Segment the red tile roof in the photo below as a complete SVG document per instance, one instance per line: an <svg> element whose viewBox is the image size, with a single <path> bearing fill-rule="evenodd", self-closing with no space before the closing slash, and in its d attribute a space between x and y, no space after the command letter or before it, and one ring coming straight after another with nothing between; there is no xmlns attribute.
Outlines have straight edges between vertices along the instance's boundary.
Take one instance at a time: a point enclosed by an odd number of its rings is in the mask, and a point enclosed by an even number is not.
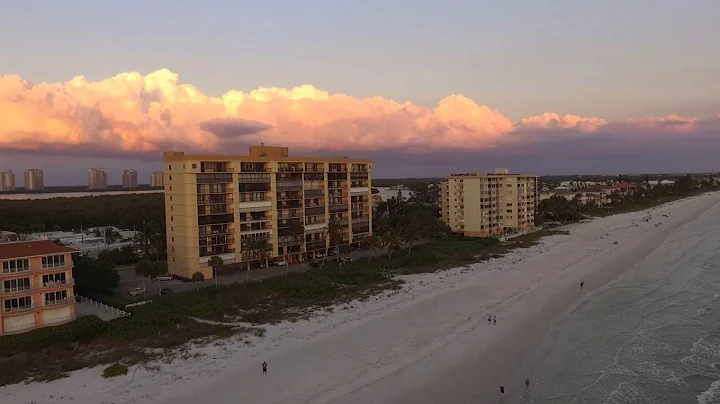
<svg viewBox="0 0 720 404"><path fill-rule="evenodd" d="M624 189L635 188L639 187L635 184L627 183L615 183L617 184L613 184L613 188L616 189Z"/></svg>
<svg viewBox="0 0 720 404"><path fill-rule="evenodd" d="M51 240L34 240L32 241L15 242L5 243L0 243L0 260L47 255L76 252L78 250L64 246L59 245Z"/></svg>

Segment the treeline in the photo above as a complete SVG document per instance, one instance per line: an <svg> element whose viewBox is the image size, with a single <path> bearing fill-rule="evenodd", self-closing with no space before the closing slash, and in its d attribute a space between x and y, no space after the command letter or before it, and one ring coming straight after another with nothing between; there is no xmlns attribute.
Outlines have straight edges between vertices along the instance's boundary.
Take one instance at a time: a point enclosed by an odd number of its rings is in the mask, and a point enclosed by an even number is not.
<svg viewBox="0 0 720 404"><path fill-rule="evenodd" d="M148 223L154 222L164 229L164 194L160 193L109 195L80 197L76 198L60 198L25 200L0 200L0 229L20 233L26 233L48 231L78 231L82 228L111 225L124 229L140 229Z"/></svg>
<svg viewBox="0 0 720 404"><path fill-rule="evenodd" d="M625 192L613 191L608 198L610 202L602 206L589 205L581 203L582 190L569 199L561 195L555 195L550 198L540 201L535 220L536 224L540 225L547 221L560 222L570 222L579 220L584 216L602 215L627 212L645 209L670 201L718 189L718 183L713 179L705 176L697 178L687 175L677 179L674 184L659 185L651 187L640 187L634 190Z"/></svg>

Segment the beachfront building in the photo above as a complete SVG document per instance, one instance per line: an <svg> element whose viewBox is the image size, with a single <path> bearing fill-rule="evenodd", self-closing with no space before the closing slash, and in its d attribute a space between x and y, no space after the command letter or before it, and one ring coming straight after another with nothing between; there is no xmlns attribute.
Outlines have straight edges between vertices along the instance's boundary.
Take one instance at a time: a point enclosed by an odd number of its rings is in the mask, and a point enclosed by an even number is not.
<svg viewBox="0 0 720 404"><path fill-rule="evenodd" d="M124 189L130 189L137 188L138 186L137 171L133 169L124 169L122 176L122 185Z"/></svg>
<svg viewBox="0 0 720 404"><path fill-rule="evenodd" d="M162 171L159 171L151 173L150 178L150 183L151 187L163 187L163 173Z"/></svg>
<svg viewBox="0 0 720 404"><path fill-rule="evenodd" d="M102 190L107 189L107 173L101 168L91 168L88 172L88 190Z"/></svg>
<svg viewBox="0 0 720 404"><path fill-rule="evenodd" d="M3 303L0 307L0 336L23 332L42 327L67 323L75 318L75 303L73 291L72 264L72 254L74 249L59 245L50 240L35 240L18 242L0 243L0 261L2 269L0 273L0 299Z"/></svg>
<svg viewBox="0 0 720 404"><path fill-rule="evenodd" d="M441 210L442 220L455 232L462 233L467 236L476 237L496 236L509 233L525 233L534 230L534 216L539 199L538 192L539 176L530 175L512 174L506 169L500 168L491 174L469 173L450 175L442 185L442 203Z"/></svg>
<svg viewBox="0 0 720 404"><path fill-rule="evenodd" d="M11 171L13 170L9 170L4 172L0 172L0 192L11 192L16 190L15 183L15 174Z"/></svg>
<svg viewBox="0 0 720 404"><path fill-rule="evenodd" d="M336 229L334 239L340 244L354 243L371 234L371 161L366 159L306 157L291 157L287 147L261 146L250 146L248 156L186 155L181 152L164 152L164 188L169 272L187 278L200 271L206 279L213 277L213 271L208 262L212 256L219 256L225 264L262 265L267 261L286 259L292 263L316 257L330 245L329 228ZM249 248L252 239L266 240L271 249L263 255Z"/></svg>
<svg viewBox="0 0 720 404"><path fill-rule="evenodd" d="M44 177L43 170L32 168L34 169L29 169L24 172L24 187L25 191L40 191L44 190Z"/></svg>

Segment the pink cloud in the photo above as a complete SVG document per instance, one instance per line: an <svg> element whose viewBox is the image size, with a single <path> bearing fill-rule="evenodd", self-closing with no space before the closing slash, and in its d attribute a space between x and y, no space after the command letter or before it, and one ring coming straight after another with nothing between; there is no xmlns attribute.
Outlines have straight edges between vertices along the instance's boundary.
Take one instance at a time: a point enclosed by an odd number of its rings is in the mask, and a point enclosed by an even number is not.
<svg viewBox="0 0 720 404"><path fill-rule="evenodd" d="M552 130L588 134L614 134L689 133L709 126L720 127L717 120L702 120L672 116L610 123L601 118L547 113L513 122L499 112L461 95L450 95L430 109L376 97L360 99L344 94L332 94L307 84L293 89L260 88L247 92L231 90L219 97L209 97L192 85L179 83L177 73L162 69L144 76L137 72L125 73L97 82L89 82L80 75L65 83L30 83L15 75L0 75L0 150L50 151L87 155L94 152L127 155L159 155L164 149L175 148L191 151L225 152L235 143L267 143L305 149L373 151L384 149L439 150L486 150L517 143L524 133L537 132L530 140Z"/></svg>

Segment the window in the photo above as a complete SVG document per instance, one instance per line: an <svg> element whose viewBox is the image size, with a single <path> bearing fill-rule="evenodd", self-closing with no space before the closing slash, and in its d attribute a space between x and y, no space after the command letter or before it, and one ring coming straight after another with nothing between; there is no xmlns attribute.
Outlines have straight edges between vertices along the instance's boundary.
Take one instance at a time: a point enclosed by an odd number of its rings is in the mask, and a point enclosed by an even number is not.
<svg viewBox="0 0 720 404"><path fill-rule="evenodd" d="M192 163L194 164L192 164L192 169L197 169L197 164Z"/></svg>
<svg viewBox="0 0 720 404"><path fill-rule="evenodd" d="M174 256L172 258L174 263L176 260Z"/></svg>
<svg viewBox="0 0 720 404"><path fill-rule="evenodd" d="M62 255L58 255L46 256L42 257L42 267L43 269L63 267L65 266L65 254L60 254Z"/></svg>
<svg viewBox="0 0 720 404"><path fill-rule="evenodd" d="M168 170L172 170L172 165L168 165Z"/></svg>
<svg viewBox="0 0 720 404"><path fill-rule="evenodd" d="M173 245L172 250L172 252L175 252L175 249Z"/></svg>
<svg viewBox="0 0 720 404"><path fill-rule="evenodd" d="M169 175L169 180L172 181L172 175Z"/></svg>
<svg viewBox="0 0 720 404"><path fill-rule="evenodd" d="M171 237L171 241L174 242L174 237Z"/></svg>
<svg viewBox="0 0 720 404"><path fill-rule="evenodd" d="M169 191L172 191L172 185L169 186Z"/></svg>
<svg viewBox="0 0 720 404"><path fill-rule="evenodd" d="M29 259L21 259L15 260L3 261L2 266L3 270L1 271L6 274L11 273L25 272L30 270L29 263Z"/></svg>
<svg viewBox="0 0 720 404"><path fill-rule="evenodd" d="M3 291L6 293L19 292L31 289L30 282L30 278L21 278L17 279L7 280L3 282Z"/></svg>
<svg viewBox="0 0 720 404"><path fill-rule="evenodd" d="M174 231L174 226L171 226L171 231Z"/></svg>
<svg viewBox="0 0 720 404"><path fill-rule="evenodd" d="M174 210L173 206L169 207L172 208L169 210L173 211L174 211Z"/></svg>
<svg viewBox="0 0 720 404"><path fill-rule="evenodd" d="M173 200L171 195L169 198L170 202L171 201Z"/></svg>
<svg viewBox="0 0 720 404"><path fill-rule="evenodd" d="M32 309L32 297L28 296L12 299L8 299L4 300L4 308L3 306L4 313L10 313L14 312L27 310Z"/></svg>
<svg viewBox="0 0 720 404"><path fill-rule="evenodd" d="M171 216L171 223L174 219L173 216Z"/></svg>
<svg viewBox="0 0 720 404"><path fill-rule="evenodd" d="M183 164L183 169L187 168L186 167L186 164Z"/></svg>
<svg viewBox="0 0 720 404"><path fill-rule="evenodd" d="M68 301L68 295L66 290L61 290L63 291L52 292L44 294L45 301L45 305L48 306L67 303Z"/></svg>

